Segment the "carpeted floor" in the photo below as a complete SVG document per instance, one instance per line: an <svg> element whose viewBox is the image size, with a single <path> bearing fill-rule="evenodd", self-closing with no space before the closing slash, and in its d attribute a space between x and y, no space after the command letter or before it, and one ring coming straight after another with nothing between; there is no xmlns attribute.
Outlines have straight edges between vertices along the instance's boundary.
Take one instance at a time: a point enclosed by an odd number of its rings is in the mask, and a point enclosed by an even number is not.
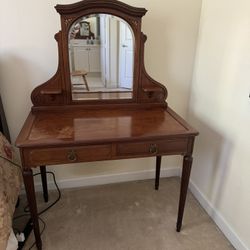
<svg viewBox="0 0 250 250"><path fill-rule="evenodd" d="M183 226L181 233L177 233L175 229L180 182L178 178L162 178L160 182L160 189L155 192L153 180L149 180L125 183L114 184L84 188L63 190L61 199L57 205L41 216L46 223L46 228L42 236L43 246L43 250L179 250L183 249L188 250L215 250L234 249L228 241L190 193L188 195L184 217ZM34 241L33 232L24 249L28 249ZM44 206L41 193L38 196L39 210ZM50 192L50 200L54 200L57 194L55 191Z"/></svg>

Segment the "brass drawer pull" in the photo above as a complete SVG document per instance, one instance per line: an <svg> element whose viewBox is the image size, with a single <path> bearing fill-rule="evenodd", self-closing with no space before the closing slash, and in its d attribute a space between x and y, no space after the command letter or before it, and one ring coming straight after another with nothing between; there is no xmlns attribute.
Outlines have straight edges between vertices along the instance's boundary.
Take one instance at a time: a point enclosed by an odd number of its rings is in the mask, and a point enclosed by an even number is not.
<svg viewBox="0 0 250 250"><path fill-rule="evenodd" d="M156 144L150 144L149 148L149 152L152 154L158 153L158 149Z"/></svg>
<svg viewBox="0 0 250 250"><path fill-rule="evenodd" d="M75 151L74 150L70 150L68 153L67 157L69 161L73 162L77 160L77 155Z"/></svg>

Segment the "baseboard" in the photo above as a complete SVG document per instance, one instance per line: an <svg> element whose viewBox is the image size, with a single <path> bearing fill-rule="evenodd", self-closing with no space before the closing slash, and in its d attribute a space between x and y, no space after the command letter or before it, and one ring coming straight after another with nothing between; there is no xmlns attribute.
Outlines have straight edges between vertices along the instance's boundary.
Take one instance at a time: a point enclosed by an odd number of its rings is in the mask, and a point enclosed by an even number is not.
<svg viewBox="0 0 250 250"><path fill-rule="evenodd" d="M116 174L106 175L102 175L87 177L81 176L83 177L69 179L57 180L57 183L60 189L69 188L73 188L91 186L108 184L113 183L125 182L132 181L149 179L153 179L155 176L155 170L142 170L144 171L129 172L125 172ZM163 177L171 177L180 176L180 173L181 169L179 168L163 168L162 167L160 176ZM42 183L40 182L36 182L35 184L35 188L36 192L42 191ZM48 190L52 190L56 189L55 185L53 181L48 181ZM21 191L22 194L25 194L24 186ZM29 225L27 223L27 229Z"/></svg>
<svg viewBox="0 0 250 250"><path fill-rule="evenodd" d="M224 234L235 248L238 250L249 250L249 249L245 244L239 237L235 231L233 230L229 224L221 214L220 214L200 191L198 187L190 180L189 187L190 190L195 197L208 214L217 225Z"/></svg>
<svg viewBox="0 0 250 250"><path fill-rule="evenodd" d="M126 172L115 174L86 177L83 176L79 178L65 179L57 181L58 185L60 189L69 188L85 187L90 186L109 184L114 183L118 183L132 181L149 179L153 179L155 176L155 170L145 170L133 172ZM234 247L238 250L250 250L239 237L224 218L212 205L207 199L200 191L196 185L190 179L189 188L190 190L195 197L208 214L228 239ZM180 176L181 168L161 168L161 177L173 177ZM35 187L36 191L42 191L42 183L35 183ZM48 189L53 190L56 188L53 182L48 182Z"/></svg>
<svg viewBox="0 0 250 250"><path fill-rule="evenodd" d="M132 181L149 179L153 179L155 176L155 170L151 169L153 170L145 170L133 172L125 172L114 174L106 175L102 175L87 177L81 176L83 177L68 179L58 180L57 183L60 189L69 188L73 188L91 186L108 184L112 183L116 183ZM179 176L180 174L180 168L162 168L161 171L161 177L170 177ZM35 183L35 187L36 191L42 191L42 185L39 181L39 183ZM55 189L55 185L54 185L53 181L49 181L48 184L48 189L52 190Z"/></svg>

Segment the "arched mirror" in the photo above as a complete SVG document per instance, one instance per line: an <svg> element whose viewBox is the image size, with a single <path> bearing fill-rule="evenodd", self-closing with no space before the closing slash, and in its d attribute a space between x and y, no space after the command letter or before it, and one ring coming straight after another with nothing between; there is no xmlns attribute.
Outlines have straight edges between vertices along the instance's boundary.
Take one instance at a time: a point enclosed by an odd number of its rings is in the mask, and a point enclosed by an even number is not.
<svg viewBox="0 0 250 250"><path fill-rule="evenodd" d="M131 99L133 95L134 63L134 36L131 28L127 22L119 17L108 14L91 14L93 15L84 16L76 20L69 28L68 41L70 73L72 100L76 101L81 100L124 99Z"/></svg>
<svg viewBox="0 0 250 250"><path fill-rule="evenodd" d="M133 7L119 1L111 0L83 0L79 2L65 5L58 5L55 7L61 18L61 29L55 36L58 46L58 50L59 62L57 71L53 77L33 90L31 97L34 106L39 108L47 106L80 105L85 108L108 106L135 106L147 103L160 104L166 105L167 91L163 85L154 80L147 74L144 64L144 47L147 37L141 31L141 18L148 11L144 8Z"/></svg>

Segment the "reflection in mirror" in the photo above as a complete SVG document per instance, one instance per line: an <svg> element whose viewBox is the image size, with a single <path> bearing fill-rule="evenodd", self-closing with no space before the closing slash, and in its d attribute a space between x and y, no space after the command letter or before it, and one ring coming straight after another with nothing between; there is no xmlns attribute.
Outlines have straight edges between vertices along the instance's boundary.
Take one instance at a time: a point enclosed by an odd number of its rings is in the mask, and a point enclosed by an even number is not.
<svg viewBox="0 0 250 250"><path fill-rule="evenodd" d="M74 22L69 31L69 54L72 94L72 100L116 99L131 99L133 91L134 53L134 37L130 26L125 21L118 17L106 14L96 14L85 16Z"/></svg>

